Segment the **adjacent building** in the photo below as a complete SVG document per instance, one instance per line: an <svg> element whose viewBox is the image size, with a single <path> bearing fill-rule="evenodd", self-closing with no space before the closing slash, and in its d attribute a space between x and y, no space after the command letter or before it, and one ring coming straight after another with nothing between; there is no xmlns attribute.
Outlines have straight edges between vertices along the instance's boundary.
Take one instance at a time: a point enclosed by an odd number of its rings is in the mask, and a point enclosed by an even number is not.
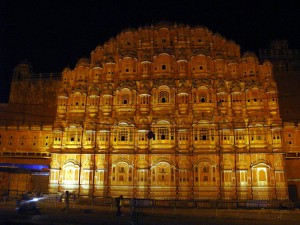
<svg viewBox="0 0 300 225"><path fill-rule="evenodd" d="M260 49L259 52L261 61L268 60L273 64L274 78L277 84L279 95L280 114L283 121L285 121L286 126L284 126L285 140L284 144L285 148L286 170L288 179L287 179L289 190L289 195L291 200L297 200L300 192L300 175L298 171L300 171L300 148L299 137L300 101L300 88L299 84L300 70L300 50L289 48L288 42L285 40L274 40L271 44L269 49Z"/></svg>

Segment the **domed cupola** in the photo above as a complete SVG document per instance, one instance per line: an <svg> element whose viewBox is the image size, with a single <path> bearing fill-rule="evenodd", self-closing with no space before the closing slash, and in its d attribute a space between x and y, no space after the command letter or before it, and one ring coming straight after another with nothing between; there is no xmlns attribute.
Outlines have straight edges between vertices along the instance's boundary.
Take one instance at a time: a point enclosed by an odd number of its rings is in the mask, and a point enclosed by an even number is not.
<svg viewBox="0 0 300 225"><path fill-rule="evenodd" d="M105 61L106 64L115 64L115 60L113 56L114 55L111 55L107 56L107 57Z"/></svg>
<svg viewBox="0 0 300 225"><path fill-rule="evenodd" d="M73 93L77 92L83 94L87 93L86 92L86 87L83 85L78 85L74 87L72 91Z"/></svg>
<svg viewBox="0 0 300 225"><path fill-rule="evenodd" d="M244 53L242 57L242 61L244 62L245 61L249 61L258 62L258 59L255 53L248 51Z"/></svg>
<svg viewBox="0 0 300 225"><path fill-rule="evenodd" d="M224 77L226 69L225 60L225 58L223 54L219 53L216 53L218 54L214 57L213 64L213 71L214 75L216 75L218 77Z"/></svg>
<svg viewBox="0 0 300 225"><path fill-rule="evenodd" d="M223 54L219 53L218 52L214 58L214 60L224 60L224 58L225 58Z"/></svg>
<svg viewBox="0 0 300 225"><path fill-rule="evenodd" d="M69 67L65 67L63 71L62 72L62 81L65 85L66 84L71 81L73 80L73 79L72 75L73 77L72 71Z"/></svg>
<svg viewBox="0 0 300 225"><path fill-rule="evenodd" d="M256 53L250 52L245 52L242 58L242 75L245 80L254 80L258 79L258 59L255 54Z"/></svg>
<svg viewBox="0 0 300 225"><path fill-rule="evenodd" d="M84 67L88 68L90 63L89 64L89 59L87 58L82 58L80 59L79 59L76 65L76 68L83 67Z"/></svg>
<svg viewBox="0 0 300 225"><path fill-rule="evenodd" d="M94 63L93 69L102 69L102 64L98 61Z"/></svg>
<svg viewBox="0 0 300 225"><path fill-rule="evenodd" d="M172 28L173 27L173 23L169 21L164 20L162 21L161 21L156 24L155 25L155 29L168 28Z"/></svg>
<svg viewBox="0 0 300 225"><path fill-rule="evenodd" d="M62 72L63 74L66 73L70 72L72 70L68 67L65 67Z"/></svg>
<svg viewBox="0 0 300 225"><path fill-rule="evenodd" d="M16 66L14 70L14 74L13 79L16 80L24 80L29 79L32 73L32 68L31 64L30 64L27 62L23 62L21 63L17 66Z"/></svg>

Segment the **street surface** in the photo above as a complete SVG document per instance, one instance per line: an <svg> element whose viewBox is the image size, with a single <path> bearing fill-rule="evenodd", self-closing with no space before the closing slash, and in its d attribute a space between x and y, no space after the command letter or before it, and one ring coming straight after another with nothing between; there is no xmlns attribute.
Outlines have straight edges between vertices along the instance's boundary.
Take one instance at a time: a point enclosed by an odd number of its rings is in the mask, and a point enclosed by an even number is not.
<svg viewBox="0 0 300 225"><path fill-rule="evenodd" d="M98 206L78 204L70 204L70 208L69 213L61 210L64 206L62 203L46 202L42 201L38 203L41 210L40 215L33 212L28 212L20 214L15 211L15 201L0 202L0 225L103 225L190 225L267 225L300 225L300 210L241 210L237 209L233 210L209 209L174 209L166 208L138 208L133 214L131 208L123 208L124 216L118 217L116 215L114 207L106 206Z"/></svg>

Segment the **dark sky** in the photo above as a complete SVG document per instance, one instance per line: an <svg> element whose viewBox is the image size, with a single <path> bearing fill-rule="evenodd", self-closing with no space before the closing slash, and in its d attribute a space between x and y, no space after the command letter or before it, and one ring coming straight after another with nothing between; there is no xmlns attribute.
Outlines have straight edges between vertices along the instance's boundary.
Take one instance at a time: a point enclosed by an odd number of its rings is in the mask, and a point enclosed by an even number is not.
<svg viewBox="0 0 300 225"><path fill-rule="evenodd" d="M274 1L267 0L253 1L242 0L232 1L195 0L191 1L185 0L170 1L166 0L155 1L133 0L116 1L112 0L75 0L71 1L65 0L35 0L18 1L10 0L1 0L0 5L0 102L7 102L11 79L14 67L25 60L31 63L34 72L39 73L61 72L67 66L73 68L79 58L90 56L90 52L98 45L102 44L110 38L115 36L124 29L130 27L137 28L141 26L154 24L163 20L192 25L201 25L219 33L226 38L233 40L242 47L242 52L249 50L256 52L261 48L268 48L272 39L284 39L288 40L290 48L300 49L300 10L296 0Z"/></svg>

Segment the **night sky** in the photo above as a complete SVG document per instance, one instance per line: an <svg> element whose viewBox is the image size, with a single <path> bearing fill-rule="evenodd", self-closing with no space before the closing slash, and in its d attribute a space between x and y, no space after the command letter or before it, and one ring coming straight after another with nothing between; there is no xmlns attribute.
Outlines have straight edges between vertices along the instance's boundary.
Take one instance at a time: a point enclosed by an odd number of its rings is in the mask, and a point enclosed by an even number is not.
<svg viewBox="0 0 300 225"><path fill-rule="evenodd" d="M90 52L99 45L107 41L110 37L114 37L124 29L129 27L136 28L140 26L150 25L162 21L167 21L192 25L203 25L215 33L219 33L226 38L233 40L242 47L242 53L249 50L257 53L260 48L269 48L270 42L275 39L288 39L290 49L300 49L300 8L295 0L287 0L283 1L273 0L249 1L245 0L231 1L219 1L207 0L207 4L200 0L189 1L185 0L174 1L162 0L158 1L128 0L119 1L109 0L93 0L87 1L75 0L71 1L65 0L35 0L18 1L10 0L1 0L0 5L0 102L7 102L13 70L20 62L26 61L30 63L35 73L59 73L67 66L73 69L79 58L90 57Z"/></svg>

